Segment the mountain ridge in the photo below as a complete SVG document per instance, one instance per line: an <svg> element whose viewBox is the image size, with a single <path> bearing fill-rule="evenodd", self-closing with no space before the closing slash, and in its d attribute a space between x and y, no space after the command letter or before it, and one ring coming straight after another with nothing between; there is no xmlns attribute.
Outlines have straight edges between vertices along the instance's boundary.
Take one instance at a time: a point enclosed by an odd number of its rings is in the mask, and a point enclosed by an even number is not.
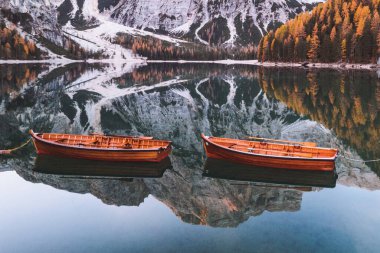
<svg viewBox="0 0 380 253"><path fill-rule="evenodd" d="M230 0L222 2L208 0L164 1L159 0L151 1L137 0L133 1L117 0L112 1L100 0L5 0L0 3L1 9L10 11L15 14L25 14L31 23L29 31L38 42L42 38L48 40L41 48L47 47L46 51L53 51L54 47L62 48L67 51L73 47L66 47L65 37L72 40L71 44L75 44L77 51L81 48L102 58L134 58L130 48L111 50L108 41L115 45L115 34L126 31L134 37L139 36L143 38L150 36L165 41L171 41L176 47L179 40L185 40L199 46L210 47L243 47L249 45L255 46L268 29L278 26L290 18L303 11L309 10L315 5L315 1L279 0L264 1L260 0L256 1L243 0L235 1ZM78 40L81 36L95 40L90 32L101 29L102 34L95 35L103 42L95 41L91 44L99 44L96 48L92 47L82 39ZM52 55L57 54L61 50L56 50ZM112 30L112 34L108 34L108 29ZM19 24L28 23L21 20ZM115 31L114 27L118 27L119 31ZM7 18L3 14L1 18ZM21 29L25 29L22 25Z"/></svg>

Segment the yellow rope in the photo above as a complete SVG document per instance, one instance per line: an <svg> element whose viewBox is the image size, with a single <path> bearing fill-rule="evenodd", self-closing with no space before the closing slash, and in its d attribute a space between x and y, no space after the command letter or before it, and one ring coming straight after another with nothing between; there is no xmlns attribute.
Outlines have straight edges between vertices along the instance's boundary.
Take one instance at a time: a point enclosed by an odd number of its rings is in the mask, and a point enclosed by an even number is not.
<svg viewBox="0 0 380 253"><path fill-rule="evenodd" d="M19 146L11 149L4 150L0 150L0 154L11 154L12 152L22 148L27 145L30 144L28 143L32 140L31 138L26 141L26 142Z"/></svg>

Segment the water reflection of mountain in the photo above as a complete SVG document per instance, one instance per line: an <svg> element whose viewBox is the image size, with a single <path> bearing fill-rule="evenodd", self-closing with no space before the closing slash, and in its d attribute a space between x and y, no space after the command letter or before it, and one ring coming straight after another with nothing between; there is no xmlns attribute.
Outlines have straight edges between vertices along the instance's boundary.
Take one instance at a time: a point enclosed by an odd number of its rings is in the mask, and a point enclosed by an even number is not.
<svg viewBox="0 0 380 253"><path fill-rule="evenodd" d="M329 93L327 85L311 99L311 104L320 102L321 111L305 111L303 102L297 102L297 107L293 107L294 94L315 92L315 88L300 90L296 84L293 92L280 90L289 83L308 81L306 73L286 70L268 74L251 66L199 65L162 65L156 64L141 67L102 65L93 66L71 65L68 69L60 68L38 80L38 87L29 86L16 97L6 99L0 113L0 130L9 131L10 135L0 137L6 147L15 146L26 138L26 129L33 128L38 131L85 133L92 129L98 131L106 130L115 134L143 134L173 140L174 148L171 158L173 169L165 172L161 179L135 179L131 182L117 179L77 179L31 172L29 162L25 165L22 159L13 159L14 162L1 161L2 166L6 164L29 181L43 183L72 192L93 194L106 203L117 205L139 205L149 193L171 208L176 215L187 222L217 226L236 226L251 216L259 215L265 211L299 211L303 193L296 189L280 188L247 184L236 184L228 180L202 177L204 158L200 137L200 133L242 138L251 135L307 141L314 141L323 146L337 145L342 151L350 151L351 158L360 159L355 148L363 158L367 153L365 144L361 150L347 137L344 143L318 122L330 128L329 124L323 122L323 113L328 112L326 99L317 95ZM370 189L380 189L380 179L367 167L353 168L351 164L344 161L337 161L338 183ZM363 127L359 135L371 136L374 142L380 140L373 133L374 129ZM373 109L373 97L361 96L361 102ZM355 86L356 79L347 78L348 87ZM332 78L346 73L332 72L327 74ZM312 118L313 114L322 116L312 121L299 114ZM368 121L376 127L377 117ZM29 156L34 151L30 148L24 156ZM330 79L321 80L317 78L317 82L326 82ZM353 101L348 95L346 103ZM372 118L373 112L364 115ZM345 95L331 93L336 97ZM267 77L271 82L265 85ZM332 101L343 100L336 98Z"/></svg>
<svg viewBox="0 0 380 253"><path fill-rule="evenodd" d="M316 121L324 123L323 112L327 110L325 101L337 97L334 101L344 100L346 105L350 105L351 97L333 93L339 85L335 84L329 88L330 80L345 80L348 91L355 90L361 79L367 78L370 86L379 80L370 72L358 74L360 78L353 78L346 72L330 71L317 80L323 88L323 92L317 92L310 103L297 102L298 107L294 106L294 96L309 96L311 88L302 90L297 83L307 84L314 72L308 75L304 70L272 69L262 72L251 66L230 66L210 64L155 64L138 68L130 65L119 66L74 64L53 70L38 80L38 90L34 87L26 88L23 93L5 103L6 113L1 115L4 119L2 127L16 132L32 127L37 130L81 133L93 129L100 131L107 129L114 133L142 133L175 140L174 144L181 148L176 151L185 154L196 152L201 153L199 134L202 132L242 138L248 135L258 135L269 137L316 141L321 145L337 145L336 138L327 133L322 127L314 122L309 122L276 100L281 99L294 111L307 116L319 115ZM353 145L365 159L377 146L373 148L378 140L376 136L378 116L374 117L374 94L379 93L375 90L368 95L360 97L363 104L367 104L370 112L364 115L374 127L361 127L358 131L349 130L349 138L344 138L350 147L354 140L371 136L368 143L360 142L360 147L367 147L371 149L356 148L359 144ZM309 112L306 108L315 101L322 101L314 109ZM19 142L24 138L16 133L8 140L14 138L14 142ZM335 132L339 134L347 130L343 123ZM279 89L268 89L266 79L270 80L271 86ZM329 129L334 123L325 123ZM291 93L291 88L293 83L295 92ZM271 90L276 92L277 96L273 96ZM353 158L359 158L353 151ZM360 91L354 94L365 93ZM285 93L289 95L278 96Z"/></svg>
<svg viewBox="0 0 380 253"><path fill-rule="evenodd" d="M296 211L300 209L302 198L302 191L295 189L259 186L247 184L234 184L227 180L222 180L203 177L201 169L185 170L178 167L181 161L177 161L177 170L166 170L162 178L135 178L131 180L107 178L76 177L60 175L40 173L32 170L33 162L27 162L20 166L19 161L13 167L19 175L28 181L36 183L43 183L59 189L82 194L89 193L102 200L106 204L115 205L139 206L149 194L166 204L177 216L185 222L220 227L234 227L245 221L250 217L259 215L266 211Z"/></svg>
<svg viewBox="0 0 380 253"><path fill-rule="evenodd" d="M107 178L103 179L99 178L90 178L66 177L62 175L48 174L36 172L32 170L34 161L23 167L18 167L16 164L14 168L18 174L26 180L35 183L41 183L52 186L52 187L70 192L84 194L89 193L102 200L105 204L121 206L123 205L130 206L139 206L148 195L149 192L142 179L126 180Z"/></svg>

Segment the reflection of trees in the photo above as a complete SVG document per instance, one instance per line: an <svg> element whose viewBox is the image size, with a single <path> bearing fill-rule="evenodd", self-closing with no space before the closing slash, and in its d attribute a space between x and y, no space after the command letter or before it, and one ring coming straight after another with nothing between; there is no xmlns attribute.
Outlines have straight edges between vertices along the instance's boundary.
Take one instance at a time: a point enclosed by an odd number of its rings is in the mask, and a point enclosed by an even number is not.
<svg viewBox="0 0 380 253"><path fill-rule="evenodd" d="M297 69L290 70L266 69L263 68L259 70L259 81L261 86L265 92L284 102L290 108L299 114L307 115L313 120L317 121L334 130L338 136L348 142L366 159L375 158L380 156L380 148L379 144L380 134L380 116L379 112L380 104L380 83L375 72L367 72L355 71L340 73L336 71L320 71L306 72L306 70Z"/></svg>
<svg viewBox="0 0 380 253"><path fill-rule="evenodd" d="M233 75L239 73L240 76L249 77L253 78L256 77L256 71L252 71L252 68L248 66L238 66L232 69L229 66L216 64L187 64L168 63L164 64L151 64L135 69L130 73L126 73L120 77L115 79L116 83L118 83L121 88L128 87L134 85L134 84L145 85L162 82L179 76L183 79L194 79L194 77L201 79L202 78L214 76L218 76L222 74L230 73Z"/></svg>
<svg viewBox="0 0 380 253"><path fill-rule="evenodd" d="M10 93L17 92L26 84L36 79L39 73L42 69L42 65L11 65L5 64L7 65L0 65L0 95L1 97Z"/></svg>

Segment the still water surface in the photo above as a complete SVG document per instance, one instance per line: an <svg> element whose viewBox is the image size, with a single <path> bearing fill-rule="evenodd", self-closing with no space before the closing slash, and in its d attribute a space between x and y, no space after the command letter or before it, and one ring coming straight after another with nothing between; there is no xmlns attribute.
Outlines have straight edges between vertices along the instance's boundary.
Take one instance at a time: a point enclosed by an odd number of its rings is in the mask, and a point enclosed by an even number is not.
<svg viewBox="0 0 380 253"><path fill-rule="evenodd" d="M295 69L259 68L251 66L198 65L184 64L116 65L96 65L74 64L57 68L47 65L0 66L0 111L1 149L16 146L28 138L26 131L32 127L35 131L80 133L103 132L114 134L144 135L173 140L174 149L169 162L155 166L140 166L138 175L135 168L121 166L125 174L111 172L120 170L114 165L98 163L86 163L64 159L37 158L34 149L30 146L11 157L0 157L0 252L306 252L378 252L380 248L379 234L380 230L380 163L364 164L359 161L380 158L380 80L375 72ZM289 178L288 174L259 170L252 170L215 161L206 161L199 137L202 132L209 135L242 138L253 135L301 141L314 141L322 146L339 148L341 154L356 161L339 158L336 165L336 174L299 174ZM97 174L91 174L92 168L96 168Z"/></svg>

